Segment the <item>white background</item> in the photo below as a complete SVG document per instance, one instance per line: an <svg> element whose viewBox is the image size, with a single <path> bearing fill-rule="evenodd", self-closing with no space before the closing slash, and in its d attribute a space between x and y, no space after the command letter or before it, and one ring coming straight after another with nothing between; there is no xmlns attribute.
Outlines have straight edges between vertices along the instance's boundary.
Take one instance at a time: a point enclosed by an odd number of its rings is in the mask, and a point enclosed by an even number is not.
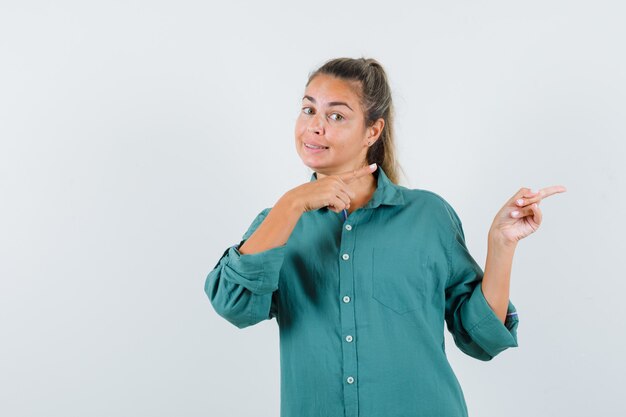
<svg viewBox="0 0 626 417"><path fill-rule="evenodd" d="M309 180L311 172L296 154L293 130L308 73L328 59L341 56L378 58L388 72L397 110L397 137L400 162L407 174L400 184L438 192L458 211L471 253L484 267L487 231L496 212L520 187L566 186L569 190L541 202L544 219L539 231L519 243L513 266L511 297L519 312L519 347L506 350L489 363L476 360L457 350L446 330L448 356L464 389L471 416L625 416L624 252L626 95L625 8L617 1L277 2L138 1L58 2L1 0L0 21L0 416L279 416L279 344L275 319L240 331L216 314L203 291L204 281L226 247L237 243L255 216L291 188Z"/></svg>

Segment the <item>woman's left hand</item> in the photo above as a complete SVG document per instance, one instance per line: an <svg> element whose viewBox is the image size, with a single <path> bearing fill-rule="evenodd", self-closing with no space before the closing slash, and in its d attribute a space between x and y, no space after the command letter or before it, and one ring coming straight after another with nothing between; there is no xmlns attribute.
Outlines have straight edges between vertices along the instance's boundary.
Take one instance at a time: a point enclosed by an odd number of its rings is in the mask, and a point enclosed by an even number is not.
<svg viewBox="0 0 626 417"><path fill-rule="evenodd" d="M558 185L544 188L536 192L532 192L530 188L521 188L500 210L496 215L489 232L489 238L490 242L496 242L511 246L515 246L518 241L526 237L538 229L542 220L542 213L538 206L542 199L557 193L566 192L566 187Z"/></svg>

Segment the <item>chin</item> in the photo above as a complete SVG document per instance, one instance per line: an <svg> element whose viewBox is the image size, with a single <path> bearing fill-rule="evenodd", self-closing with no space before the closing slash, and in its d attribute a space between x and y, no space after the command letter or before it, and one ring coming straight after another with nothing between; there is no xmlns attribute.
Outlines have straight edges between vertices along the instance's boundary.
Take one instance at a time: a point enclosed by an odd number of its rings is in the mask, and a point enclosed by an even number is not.
<svg viewBox="0 0 626 417"><path fill-rule="evenodd" d="M303 160L304 165L311 169L311 170L318 171L325 168L325 165L323 164L318 163L314 163Z"/></svg>

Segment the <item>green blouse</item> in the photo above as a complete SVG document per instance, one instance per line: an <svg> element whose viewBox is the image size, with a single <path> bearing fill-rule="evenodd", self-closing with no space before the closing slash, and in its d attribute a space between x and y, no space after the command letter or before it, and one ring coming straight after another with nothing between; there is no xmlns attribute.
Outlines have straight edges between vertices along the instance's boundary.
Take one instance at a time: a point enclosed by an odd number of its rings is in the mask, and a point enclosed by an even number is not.
<svg viewBox="0 0 626 417"><path fill-rule="evenodd" d="M325 207L303 213L286 244L253 254L241 254L238 249L263 221L271 208L265 208L254 220L239 244L227 248L205 281L205 291L215 311L239 329L275 317L279 327L281 376L280 383L281 417L463 417L468 415L463 392L446 356L444 338L444 320L459 350L472 357L486 362L509 347L516 347L518 319L514 305L509 301L506 322L502 324L483 296L481 283L484 272L468 252L460 219L450 205L440 196L428 190L411 189L392 183L379 165L376 171L377 189L368 203L350 214L347 219ZM315 172L309 181L318 180Z"/></svg>

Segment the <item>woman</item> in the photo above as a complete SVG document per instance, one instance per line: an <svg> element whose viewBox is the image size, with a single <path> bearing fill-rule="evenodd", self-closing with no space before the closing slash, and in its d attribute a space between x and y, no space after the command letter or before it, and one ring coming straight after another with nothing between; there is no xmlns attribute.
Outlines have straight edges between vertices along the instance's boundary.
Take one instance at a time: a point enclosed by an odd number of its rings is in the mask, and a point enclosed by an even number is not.
<svg viewBox="0 0 626 417"><path fill-rule="evenodd" d="M516 347L518 318L514 305L509 300L510 269L517 242L538 229L542 216L538 204L543 198L566 189L558 185L535 192L523 187L499 210L488 233L488 252L484 274L467 250L460 219L450 205L435 192L398 186L393 131L393 107L389 85L383 68L375 59L332 59L310 75L295 129L295 147L304 164L314 170L309 182L287 191L273 206L260 212L238 244L228 248L206 279L205 290L216 312L240 329L275 317L280 329L281 417L353 417L468 416L465 401L460 385L445 355L444 320L460 350L479 360L489 360L508 347Z"/></svg>

